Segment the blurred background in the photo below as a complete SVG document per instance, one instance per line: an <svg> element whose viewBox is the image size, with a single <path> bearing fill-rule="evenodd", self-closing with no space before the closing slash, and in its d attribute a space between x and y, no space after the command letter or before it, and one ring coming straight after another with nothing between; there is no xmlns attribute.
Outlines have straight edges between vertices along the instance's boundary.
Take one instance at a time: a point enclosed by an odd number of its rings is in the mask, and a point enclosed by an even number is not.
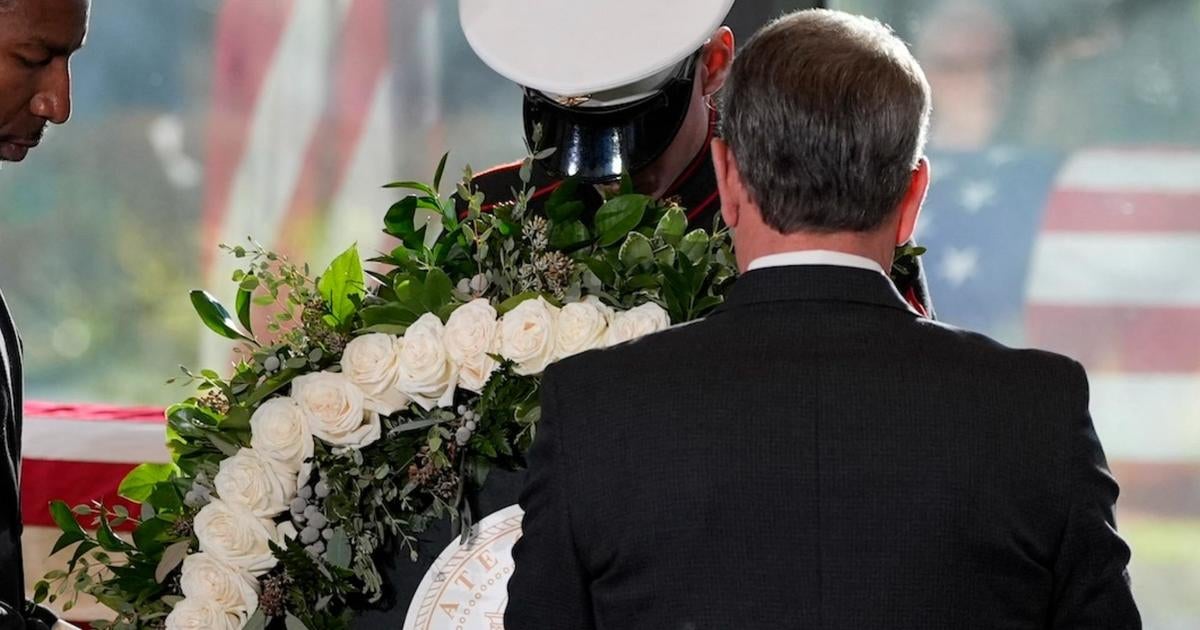
<svg viewBox="0 0 1200 630"><path fill-rule="evenodd" d="M186 292L199 286L229 299L233 265L216 247L251 237L319 268L353 240L367 253L384 246L378 234L383 214L397 196L379 186L395 179L428 179L443 150L452 149L450 174L472 164L476 170L522 158L519 91L477 61L459 30L456 1L445 0L95 0L89 41L74 63L74 117L26 160L0 171L0 280L24 337L31 400L155 408L189 394L165 382L181 365L221 367L229 355L194 318ZM946 322L983 330L1010 344L1049 348L1080 358L1091 374L1093 415L1123 490L1118 524L1134 548L1133 579L1148 629L1200 628L1200 340L1200 0L833 0L826 5L880 18L912 44L934 87L935 105L930 151L934 181L920 233L939 317ZM29 419L25 486L31 545L38 545L46 497L63 496L62 481L72 469L80 501L128 470L128 455L56 442L54 404ZM815 2L741 0L729 22L743 40L771 17Z"/></svg>

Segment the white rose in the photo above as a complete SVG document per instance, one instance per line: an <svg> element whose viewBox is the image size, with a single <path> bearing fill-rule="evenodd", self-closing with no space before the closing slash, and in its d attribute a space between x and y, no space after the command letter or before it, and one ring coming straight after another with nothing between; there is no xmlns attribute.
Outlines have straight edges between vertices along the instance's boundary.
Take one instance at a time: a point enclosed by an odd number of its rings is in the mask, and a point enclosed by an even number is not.
<svg viewBox="0 0 1200 630"><path fill-rule="evenodd" d="M583 301L565 305L559 314L557 325L556 358L563 358L604 346L610 321L613 315L612 309L593 296L589 296Z"/></svg>
<svg viewBox="0 0 1200 630"><path fill-rule="evenodd" d="M185 597L197 601L214 603L224 611L239 614L252 612L258 608L258 582L247 573L234 569L206 553L197 553L186 557L182 565L180 584Z"/></svg>
<svg viewBox="0 0 1200 630"><path fill-rule="evenodd" d="M464 389L477 393L481 392L499 365L489 354L496 351L499 324L496 311L486 299L478 299L458 308L450 317L445 327L444 340L448 355L459 369L458 385Z"/></svg>
<svg viewBox="0 0 1200 630"><path fill-rule="evenodd" d="M273 521L255 516L247 510L234 506L221 499L215 499L199 511L194 520L194 530L199 543L200 550L236 569L243 570L256 577L268 572L278 563L270 549L269 543L273 541L282 545L283 537Z"/></svg>
<svg viewBox="0 0 1200 630"><path fill-rule="evenodd" d="M305 413L298 403L290 397L277 397L264 402L254 413L250 421L251 433L251 447L260 454L271 459L279 465L289 470L298 471L300 481L306 481L311 471L314 443Z"/></svg>
<svg viewBox="0 0 1200 630"><path fill-rule="evenodd" d="M476 299L460 307L453 312L446 323L444 333L444 344L448 355L454 363L461 365L492 351L498 323L496 311L486 299Z"/></svg>
<svg viewBox="0 0 1200 630"><path fill-rule="evenodd" d="M365 393L342 373L322 372L299 376L292 382L292 396L305 412L313 435L335 446L365 447L380 438L381 432L381 422L378 414L365 408Z"/></svg>
<svg viewBox="0 0 1200 630"><path fill-rule="evenodd" d="M556 322L559 310L540 297L524 301L502 318L500 328L500 354L517 364L515 370L519 375L540 374L553 359L556 345Z"/></svg>
<svg viewBox="0 0 1200 630"><path fill-rule="evenodd" d="M341 360L342 373L363 390L367 396L367 408L384 415L390 415L406 407L410 402L408 398L396 388L400 372L399 358L402 345L399 337L383 334L370 334L357 337L347 344Z"/></svg>
<svg viewBox="0 0 1200 630"><path fill-rule="evenodd" d="M297 472L278 465L271 459L252 449L242 448L234 455L220 462L218 471L214 479L214 488L220 498L226 502L246 509L260 517L273 517L288 509L289 504L297 494Z"/></svg>
<svg viewBox="0 0 1200 630"><path fill-rule="evenodd" d="M238 630L243 627L248 619L248 615L230 612L225 610L216 602L198 599L187 598L178 602L172 611L165 619L165 630Z"/></svg>
<svg viewBox="0 0 1200 630"><path fill-rule="evenodd" d="M639 338L650 334L664 330L670 326L669 315L663 308L654 303L648 303L624 312L617 312L610 325L607 340L607 345L614 345Z"/></svg>
<svg viewBox="0 0 1200 630"><path fill-rule="evenodd" d="M499 368L499 363L489 355L485 353L460 365L458 373L458 385L468 391L481 394L495 371Z"/></svg>
<svg viewBox="0 0 1200 630"><path fill-rule="evenodd" d="M436 406L446 407L452 404L457 377L455 366L448 356L444 341L445 328L436 314L426 313L406 330L400 357L400 371L399 388L426 411Z"/></svg>

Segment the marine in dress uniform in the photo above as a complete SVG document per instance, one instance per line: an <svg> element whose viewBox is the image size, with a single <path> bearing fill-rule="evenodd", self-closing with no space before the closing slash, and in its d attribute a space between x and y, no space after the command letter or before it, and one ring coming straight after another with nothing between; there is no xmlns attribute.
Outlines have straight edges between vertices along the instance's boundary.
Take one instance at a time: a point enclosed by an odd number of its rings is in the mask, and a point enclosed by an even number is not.
<svg viewBox="0 0 1200 630"><path fill-rule="evenodd" d="M487 65L523 88L523 120L526 143L531 153L553 149L551 154L533 162L530 206L536 209L569 177L581 181L577 194L592 213L604 202L603 187L615 185L627 171L640 192L675 201L687 209L690 226L712 229L720 214L720 199L709 145L720 124L713 95L732 61L733 35L722 24L735 0L605 0L460 0L460 17L468 42ZM453 540L450 523L439 521L419 536L419 560L411 562L406 550L395 549L377 559L387 579L385 600L378 609L360 614L355 626L364 629L396 628L405 618L412 598L435 559ZM524 471L492 470L483 488L473 496L473 512L479 519L516 503L524 483ZM512 200L514 193L523 189L519 160L474 175L474 187L485 195L484 212ZM921 281L906 287L912 301L931 314ZM457 200L460 211L466 212L465 202Z"/></svg>

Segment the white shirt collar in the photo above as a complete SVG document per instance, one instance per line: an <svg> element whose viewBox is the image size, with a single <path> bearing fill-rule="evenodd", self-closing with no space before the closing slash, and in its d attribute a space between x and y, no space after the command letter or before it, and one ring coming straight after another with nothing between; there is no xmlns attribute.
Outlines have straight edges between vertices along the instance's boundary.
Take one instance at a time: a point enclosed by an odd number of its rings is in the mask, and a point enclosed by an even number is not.
<svg viewBox="0 0 1200 630"><path fill-rule="evenodd" d="M768 255L760 257L751 262L747 269L749 271L766 268L801 265L826 265L857 268L874 271L887 275L878 262L865 257L847 253L827 250L803 250Z"/></svg>

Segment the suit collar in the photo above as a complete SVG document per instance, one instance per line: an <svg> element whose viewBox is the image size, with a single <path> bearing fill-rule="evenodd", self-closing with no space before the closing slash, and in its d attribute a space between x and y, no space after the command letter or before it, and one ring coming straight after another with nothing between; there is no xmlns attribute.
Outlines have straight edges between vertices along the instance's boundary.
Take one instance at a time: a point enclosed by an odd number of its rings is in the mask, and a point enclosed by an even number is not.
<svg viewBox="0 0 1200 630"><path fill-rule="evenodd" d="M738 278L727 296L722 310L760 303L799 301L855 303L891 308L917 315L903 298L890 279L877 271L830 265L799 265L782 267L770 267L747 272Z"/></svg>

